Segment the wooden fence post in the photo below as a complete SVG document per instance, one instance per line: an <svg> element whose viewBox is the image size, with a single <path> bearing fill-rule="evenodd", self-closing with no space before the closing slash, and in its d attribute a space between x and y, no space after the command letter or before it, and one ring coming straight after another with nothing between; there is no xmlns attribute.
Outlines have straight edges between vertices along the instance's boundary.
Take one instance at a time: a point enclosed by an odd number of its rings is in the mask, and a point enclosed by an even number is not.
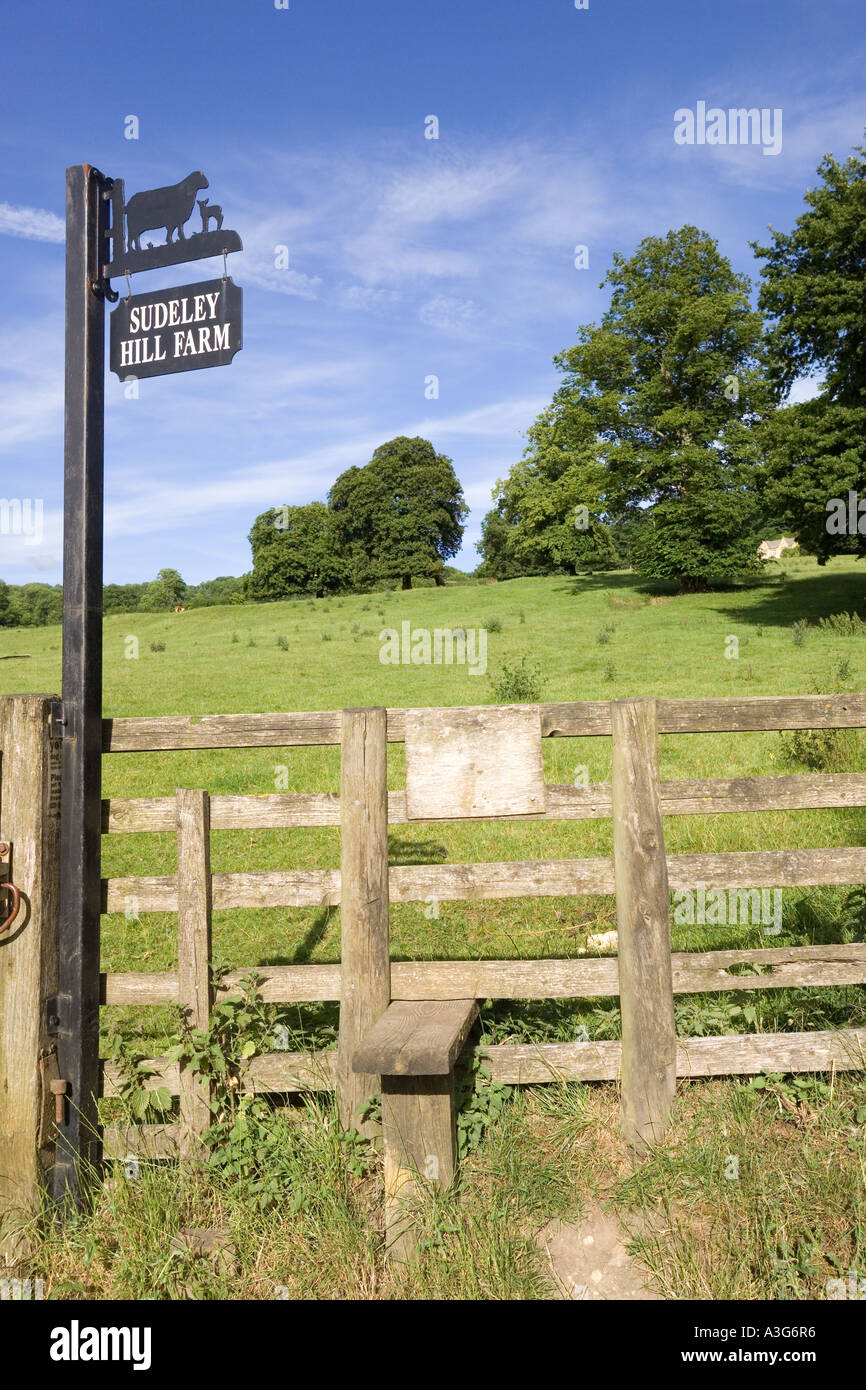
<svg viewBox="0 0 866 1390"><path fill-rule="evenodd" d="M57 949L59 882L60 776L60 739L52 737L52 717L58 706L57 697L24 695L0 697L0 840L11 844L11 876L21 893L21 906L14 922L0 937L0 1224L0 1265L14 1266L28 1257L29 1243L25 1230L15 1228L21 1214L34 1212L54 1157L54 1101L49 1082L57 1079L56 1040L45 1032L45 999L57 993ZM8 895L3 894L0 916L6 916Z"/></svg>
<svg viewBox="0 0 866 1390"><path fill-rule="evenodd" d="M210 862L210 813L208 792L201 790L178 789L176 795L178 862L178 998L190 1027L208 1030L211 1004L211 981L210 976L212 897ZM180 1073L180 1151L186 1158L200 1155L202 1151L201 1137L211 1124L209 1083L182 1066Z"/></svg>
<svg viewBox="0 0 866 1390"><path fill-rule="evenodd" d="M613 839L618 940L618 960L622 1029L621 1091L623 1132L630 1147L640 1158L661 1139L669 1124L676 1080L677 1040L673 1004L670 935L670 901L658 783L658 744L656 703L651 700L625 700L611 702L613 749L612 781Z"/></svg>
<svg viewBox="0 0 866 1390"><path fill-rule="evenodd" d="M369 1136L377 1132L378 1125L358 1119L358 1111L369 1097L381 1091L381 1077L352 1072L352 1055L362 1039L390 1004L390 966L387 779L387 711L382 707L342 711L341 794L341 980L337 1083L340 1122L343 1129L355 1128Z"/></svg>

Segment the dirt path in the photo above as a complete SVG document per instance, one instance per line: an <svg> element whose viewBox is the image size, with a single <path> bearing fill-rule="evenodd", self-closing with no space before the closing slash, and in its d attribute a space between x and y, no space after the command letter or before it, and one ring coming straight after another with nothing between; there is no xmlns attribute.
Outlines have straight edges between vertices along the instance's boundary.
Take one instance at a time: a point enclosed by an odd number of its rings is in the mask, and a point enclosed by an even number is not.
<svg viewBox="0 0 866 1390"><path fill-rule="evenodd" d="M644 1300L660 1300L661 1296L648 1281L648 1276L639 1268L628 1254L623 1240L623 1232L616 1217L606 1213L596 1205L591 1205L579 1223L551 1221L538 1233L538 1243L548 1256L558 1299Z"/></svg>

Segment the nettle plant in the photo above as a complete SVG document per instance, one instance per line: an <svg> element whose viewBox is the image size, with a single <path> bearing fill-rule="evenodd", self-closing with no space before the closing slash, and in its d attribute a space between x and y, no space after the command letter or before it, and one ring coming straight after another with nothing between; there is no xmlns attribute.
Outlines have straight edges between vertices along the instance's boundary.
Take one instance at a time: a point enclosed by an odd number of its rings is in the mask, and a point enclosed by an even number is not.
<svg viewBox="0 0 866 1390"><path fill-rule="evenodd" d="M203 1137L212 1170L242 1190L263 1212L279 1202L286 1202L291 1210L299 1210L309 1198L306 1185L299 1181L299 1158L291 1141L291 1125L277 1122L278 1110L265 1096L244 1092L242 1082L243 1067L255 1056L291 1045L291 1036L278 1006L262 1000L260 992L263 977L251 971L237 982L237 992L217 1003L211 1011L209 1029L185 1027L180 1041L166 1052L166 1056L210 1084L211 1125ZM354 1131L345 1134L337 1128L333 1137L344 1153L347 1170L357 1176L365 1176L373 1162L369 1142ZM217 988L227 969L214 970L214 984Z"/></svg>
<svg viewBox="0 0 866 1390"><path fill-rule="evenodd" d="M149 1078L157 1073L157 1068L146 1060L146 1054L135 1049L122 1034L116 1032L108 1040L108 1056L117 1064L118 1072L117 1091L119 1099L132 1119L140 1123L165 1120L172 1108L172 1095L166 1086L147 1089L146 1084Z"/></svg>

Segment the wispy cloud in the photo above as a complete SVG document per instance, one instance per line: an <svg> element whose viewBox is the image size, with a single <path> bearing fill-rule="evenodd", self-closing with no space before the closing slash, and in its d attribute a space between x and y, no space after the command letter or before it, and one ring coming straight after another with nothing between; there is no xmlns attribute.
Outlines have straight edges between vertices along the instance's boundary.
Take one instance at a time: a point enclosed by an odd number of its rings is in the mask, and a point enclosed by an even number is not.
<svg viewBox="0 0 866 1390"><path fill-rule="evenodd" d="M65 239L65 226L62 218L47 210L25 206L16 206L3 202L0 206L0 233L31 240L56 243L63 243Z"/></svg>

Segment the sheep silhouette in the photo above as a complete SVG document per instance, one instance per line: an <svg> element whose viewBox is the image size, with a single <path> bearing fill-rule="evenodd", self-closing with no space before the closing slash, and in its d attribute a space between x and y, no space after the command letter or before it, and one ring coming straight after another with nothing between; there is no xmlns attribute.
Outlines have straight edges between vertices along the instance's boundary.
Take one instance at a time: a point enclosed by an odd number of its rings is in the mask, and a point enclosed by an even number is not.
<svg viewBox="0 0 866 1390"><path fill-rule="evenodd" d="M200 210L202 225L202 233L207 233L210 218L213 218L217 224L217 231L221 230L223 222L223 213L220 206L209 204L208 199L197 200L197 204Z"/></svg>
<svg viewBox="0 0 866 1390"><path fill-rule="evenodd" d="M141 251L140 239L143 232L164 228L166 233L166 244L172 244L174 231L180 240L184 240L183 227L192 214L197 192L209 187L209 183L202 171L192 173L177 184L135 194L125 206L129 250Z"/></svg>

